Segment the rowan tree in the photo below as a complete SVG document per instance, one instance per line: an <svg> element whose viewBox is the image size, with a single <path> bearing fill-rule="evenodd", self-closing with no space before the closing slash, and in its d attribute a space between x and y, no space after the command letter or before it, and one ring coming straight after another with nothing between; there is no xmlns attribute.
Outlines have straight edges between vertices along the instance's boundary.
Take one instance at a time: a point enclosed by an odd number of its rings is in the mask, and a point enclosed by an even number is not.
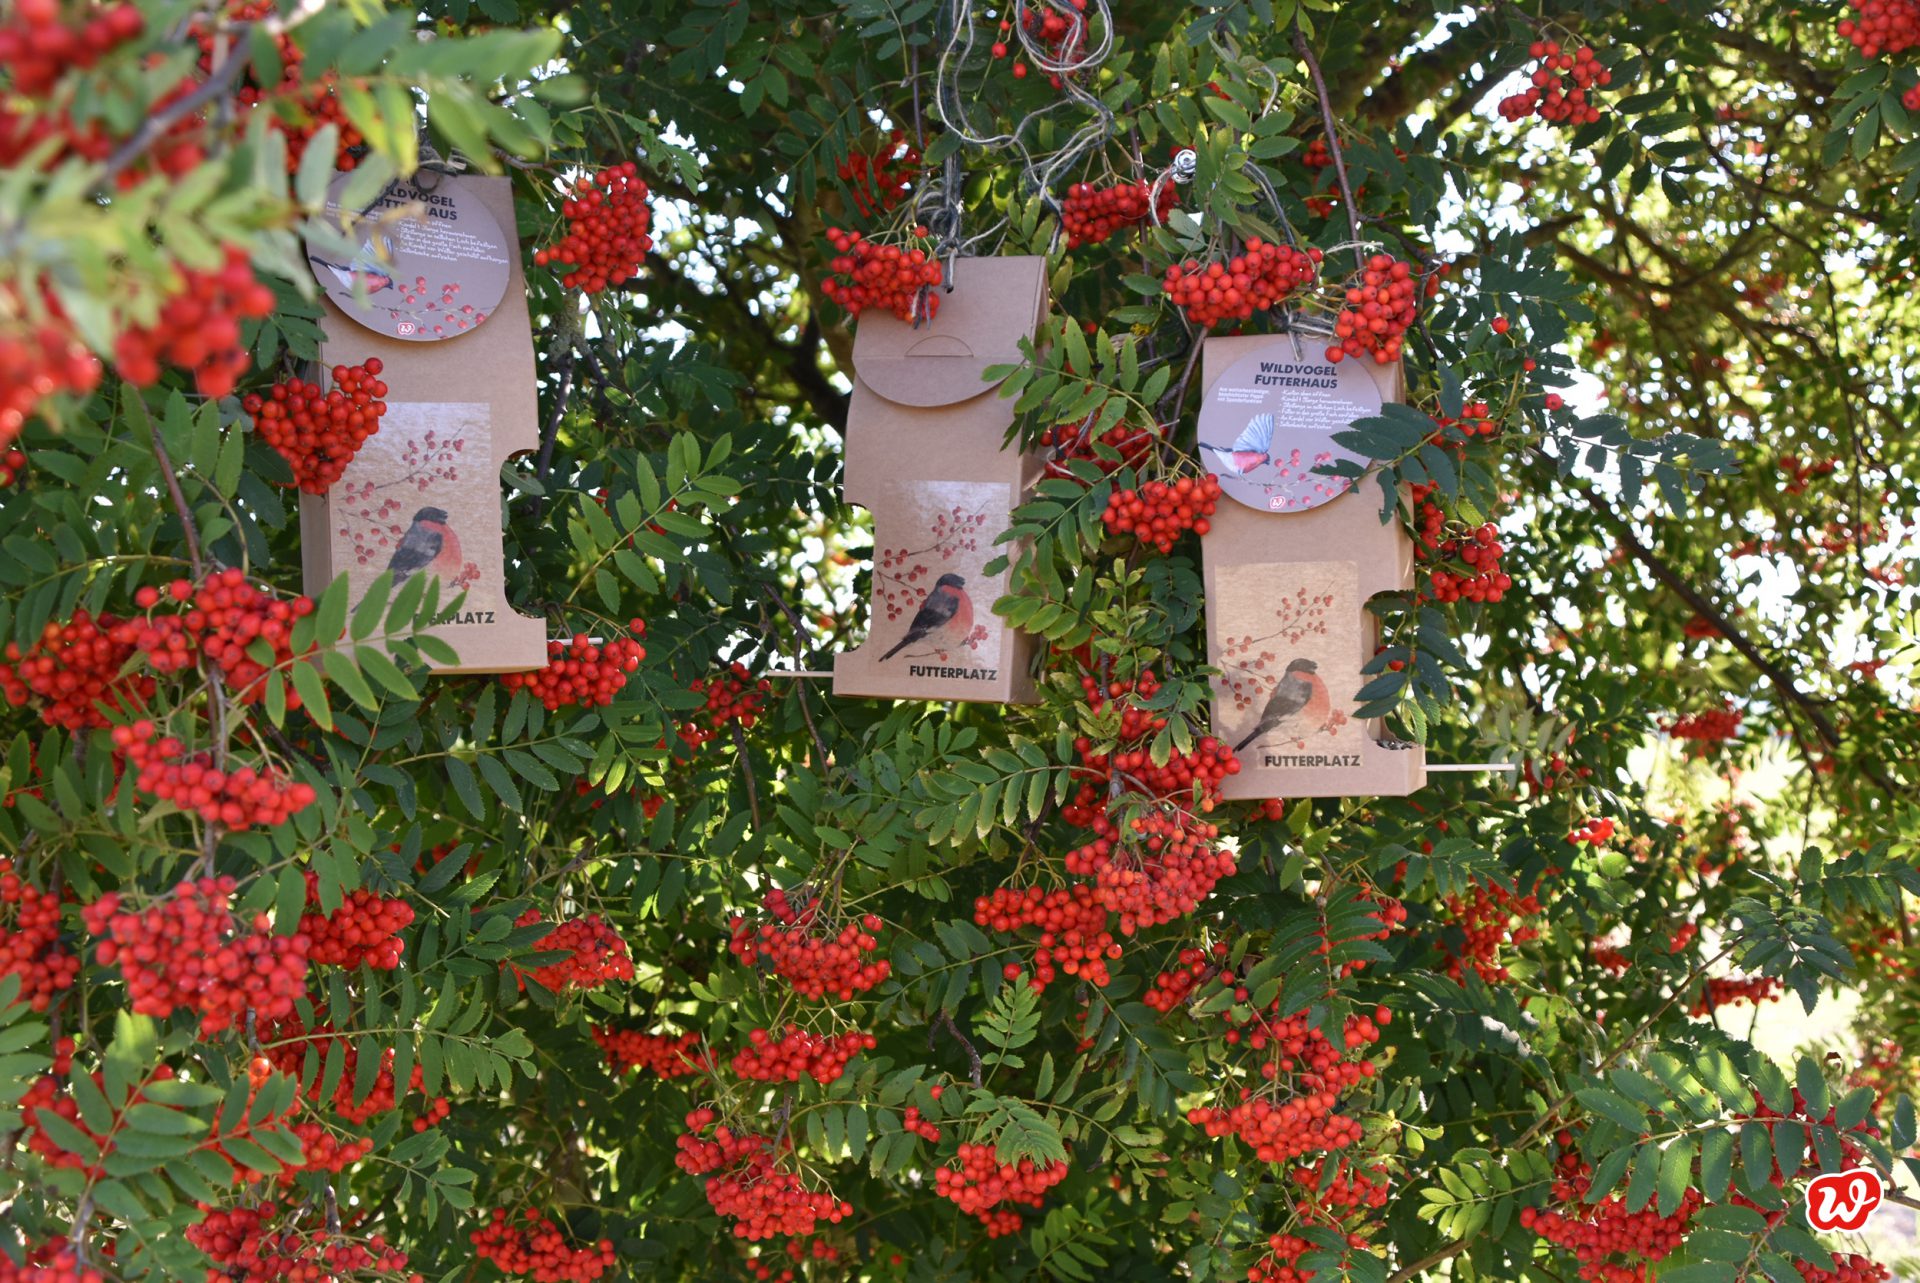
<svg viewBox="0 0 1920 1283"><path fill-rule="evenodd" d="M1815 1173L1912 1164L1916 953L1913 529L1920 7L1906 0L1506 0L1471 5L1327 0L576 3L7 0L0 12L0 1125L0 1280L371 1278L1540 1280L1821 1283L1890 1277L1847 1239L1809 1233L1800 1208ZM548 668L504 677L433 675L440 590L420 576L349 606L344 580L302 595L297 490L325 492L378 423L379 367L317 364L321 304L304 253L337 168L364 202L424 165L512 176L538 348L541 448L501 471L510 594L554 639ZM1493 763L1398 798L1220 800L1232 752L1208 738L1198 346L1207 333L1287 333L1343 360L1404 363L1406 400L1352 427L1364 495L1415 539L1416 589L1372 604L1381 642L1359 709L1440 763ZM1037 707L843 699L807 676L865 637L872 528L838 488L856 311L924 313L987 254L1047 255L1051 311L1002 390L1047 474L998 541L1012 578L995 614L1042 640ZM1852 999L1848 1032L1785 1055L1753 1045L1759 1013Z"/></svg>

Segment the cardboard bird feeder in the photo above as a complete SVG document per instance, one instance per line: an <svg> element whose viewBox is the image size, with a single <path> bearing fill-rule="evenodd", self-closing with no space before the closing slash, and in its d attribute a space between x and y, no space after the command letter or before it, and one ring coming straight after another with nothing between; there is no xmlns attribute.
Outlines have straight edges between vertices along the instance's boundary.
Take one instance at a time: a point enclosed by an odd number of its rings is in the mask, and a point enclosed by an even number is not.
<svg viewBox="0 0 1920 1283"><path fill-rule="evenodd" d="M458 652L458 665L435 665L436 671L483 673L536 669L547 661L546 621L513 611L504 586L504 512L498 474L506 458L539 445L535 358L509 179L445 174L392 185L370 210L342 210L338 198L347 178L337 177L326 213L360 249L350 256L313 248L308 259L324 291L322 362L329 366L380 358L388 391L382 424L324 496L300 496L305 590L315 596L344 571L356 604L379 573L392 570L396 587L415 576L437 576L444 604L464 595L458 610L432 632Z"/></svg>
<svg viewBox="0 0 1920 1283"><path fill-rule="evenodd" d="M989 366L1019 364L1021 340L1034 336L1047 302L1045 260L1039 256L962 259L934 319L915 327L886 312L867 311L858 322L853 352L854 383L845 436L844 492L848 501L872 512L874 545L869 635L862 647L836 655L832 684L835 695L1031 704L1037 698L1030 670L1032 642L991 611L1006 588L1006 572L988 576L983 568L1004 550L993 545L1043 466L1041 455L1003 448L1015 405L983 376Z"/></svg>
<svg viewBox="0 0 1920 1283"><path fill-rule="evenodd" d="M1225 495L1203 542L1209 660L1222 674L1214 679L1213 734L1235 747L1242 769L1222 783L1227 798L1407 795L1426 783L1424 749L1384 739L1381 724L1354 718L1357 693L1368 679L1361 671L1375 651L1376 629L1365 603L1379 593L1412 588L1413 546L1396 516L1383 525L1375 493L1318 470L1339 460L1365 462L1333 441L1333 435L1402 396L1399 366L1353 360L1331 363L1311 340L1283 335L1208 338L1203 349L1204 396L1198 434L1203 460L1220 478Z"/></svg>

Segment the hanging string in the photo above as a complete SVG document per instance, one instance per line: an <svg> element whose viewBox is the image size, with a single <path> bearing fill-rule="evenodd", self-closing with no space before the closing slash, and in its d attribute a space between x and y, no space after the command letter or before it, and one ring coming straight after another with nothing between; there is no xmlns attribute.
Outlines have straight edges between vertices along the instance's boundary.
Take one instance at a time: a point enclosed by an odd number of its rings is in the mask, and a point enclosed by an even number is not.
<svg viewBox="0 0 1920 1283"><path fill-rule="evenodd" d="M1019 0L1012 31L1029 66L1057 82L1062 96L1022 117L1010 130L996 131L975 124L962 78L974 59L977 41L969 0L949 0L941 12L947 37L936 69L935 110L946 129L966 145L1014 153L1027 189L1038 192L1050 209L1060 210L1053 190L1063 173L1115 133L1115 115L1083 83L1104 64L1114 48L1113 22L1108 0L1087 0L1084 12L1068 0ZM1076 108L1090 115L1055 153L1036 158L1031 141L1044 118ZM1049 9L1067 24L1058 42L1048 42L1026 18L1028 12Z"/></svg>

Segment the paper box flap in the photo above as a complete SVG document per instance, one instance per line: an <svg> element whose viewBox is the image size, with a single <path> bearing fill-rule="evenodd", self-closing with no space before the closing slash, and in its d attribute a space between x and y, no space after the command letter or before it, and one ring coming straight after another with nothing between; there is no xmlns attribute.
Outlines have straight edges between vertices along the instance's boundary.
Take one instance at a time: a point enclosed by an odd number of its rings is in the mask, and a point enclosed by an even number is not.
<svg viewBox="0 0 1920 1283"><path fill-rule="evenodd" d="M989 366L1018 364L1021 360L1020 341L1033 337L1043 310L1046 259L1036 256L969 258L957 260L954 291L942 294L936 318L916 328L886 312L864 312L856 329L853 359L856 377L878 395L901 405L924 407L949 405L988 393L998 384L982 377Z"/></svg>

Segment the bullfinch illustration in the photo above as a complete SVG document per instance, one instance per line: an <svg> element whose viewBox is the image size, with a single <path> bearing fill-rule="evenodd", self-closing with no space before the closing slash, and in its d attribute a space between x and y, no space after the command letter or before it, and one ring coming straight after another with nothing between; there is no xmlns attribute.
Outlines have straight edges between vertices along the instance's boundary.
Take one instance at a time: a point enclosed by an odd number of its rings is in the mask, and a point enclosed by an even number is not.
<svg viewBox="0 0 1920 1283"><path fill-rule="evenodd" d="M449 582L457 577L465 566L459 540L448 524L448 514L443 508L421 507L396 547L388 564L396 588L417 571L428 570Z"/></svg>
<svg viewBox="0 0 1920 1283"><path fill-rule="evenodd" d="M344 265L310 254L310 262L324 269L338 281L341 288L352 289L358 284L363 284L369 295L391 288L394 282L390 273L380 266L378 252L372 242L367 242L349 265Z"/></svg>
<svg viewBox="0 0 1920 1283"><path fill-rule="evenodd" d="M1219 446L1202 442L1202 446L1213 453L1219 461L1222 469L1236 476L1244 476L1261 466L1271 463L1271 447L1275 424L1272 414L1260 414L1250 419L1246 427L1230 446Z"/></svg>
<svg viewBox="0 0 1920 1283"><path fill-rule="evenodd" d="M973 607L964 589L965 579L949 572L938 579L915 614L903 639L881 657L881 662L891 658L905 648L943 630L951 634L957 640L966 638L973 630Z"/></svg>
<svg viewBox="0 0 1920 1283"><path fill-rule="evenodd" d="M1246 749L1255 741L1293 720L1302 729L1316 729L1325 725L1332 712L1330 693L1317 674L1317 665L1310 659L1296 658L1289 663L1282 678L1270 696L1256 726L1235 748L1236 753Z"/></svg>

